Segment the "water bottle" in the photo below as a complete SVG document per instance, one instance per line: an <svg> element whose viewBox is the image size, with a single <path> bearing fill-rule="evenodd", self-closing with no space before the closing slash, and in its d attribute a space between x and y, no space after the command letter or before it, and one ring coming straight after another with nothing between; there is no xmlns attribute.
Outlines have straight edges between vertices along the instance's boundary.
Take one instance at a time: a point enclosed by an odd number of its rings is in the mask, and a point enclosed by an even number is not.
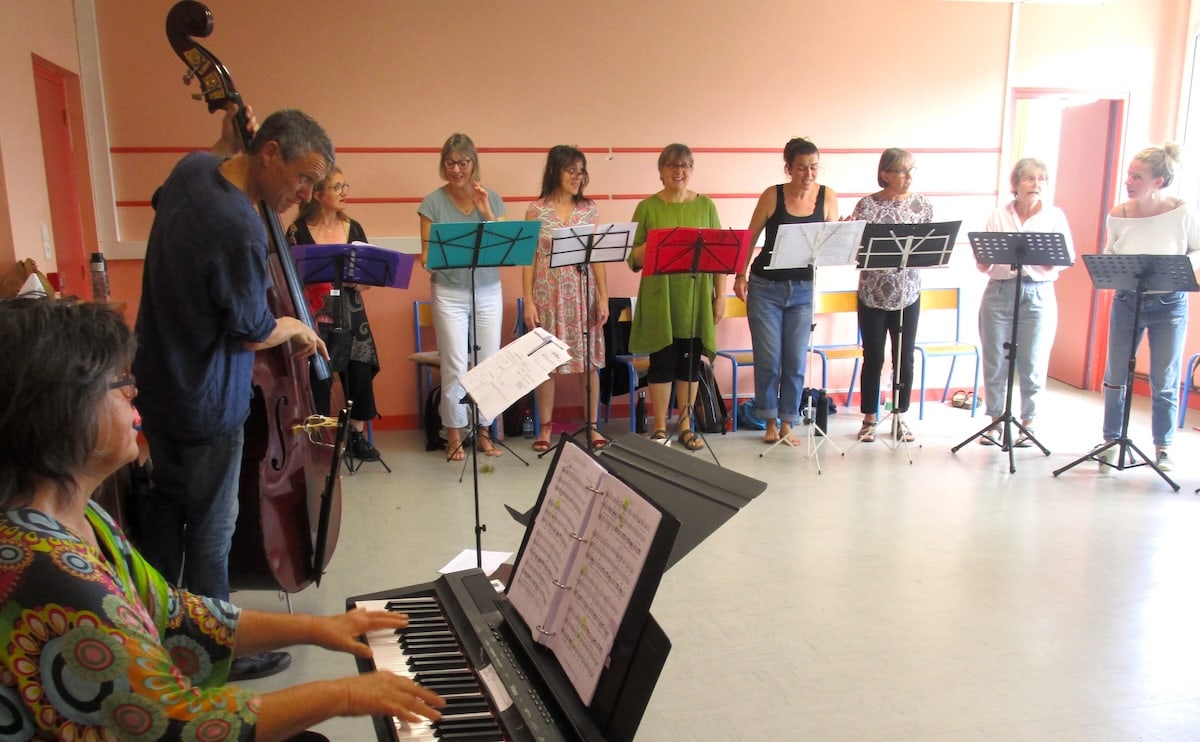
<svg viewBox="0 0 1200 742"><path fill-rule="evenodd" d="M107 303L111 300L109 281L106 262L103 253L97 252L90 255L90 269L93 297L93 301L97 303Z"/></svg>
<svg viewBox="0 0 1200 742"><path fill-rule="evenodd" d="M646 404L646 396L645 391L640 391L638 395L635 408L635 429L638 434L644 434L648 431L648 426Z"/></svg>
<svg viewBox="0 0 1200 742"><path fill-rule="evenodd" d="M535 436L535 428L532 416L531 411L527 409L521 425L522 436L527 439L533 439Z"/></svg>

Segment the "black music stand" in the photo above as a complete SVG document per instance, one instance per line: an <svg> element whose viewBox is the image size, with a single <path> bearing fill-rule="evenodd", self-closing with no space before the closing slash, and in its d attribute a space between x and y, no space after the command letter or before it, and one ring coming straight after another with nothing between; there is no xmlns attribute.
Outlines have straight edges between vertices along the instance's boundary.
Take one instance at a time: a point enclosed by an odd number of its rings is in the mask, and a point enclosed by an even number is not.
<svg viewBox="0 0 1200 742"><path fill-rule="evenodd" d="M330 293L330 313L334 320L331 333L343 333L354 328L343 328L341 305L346 283L403 289L408 288L415 259L413 255L399 252L362 242L343 244L298 244L290 246L293 258L304 284L330 283L333 287ZM356 461L353 454L353 448L349 446L343 459L351 475L356 474L365 461L360 459ZM381 455L378 460L388 473L393 472Z"/></svg>
<svg viewBox="0 0 1200 742"><path fill-rule="evenodd" d="M853 265L866 221L816 222L785 224L779 226L769 264L765 270L777 270L812 267L812 296L817 296L816 279L818 266ZM818 449L827 442L844 457L845 452L817 422L816 403L826 404L824 389L820 389L818 394L807 394L808 407L804 417L807 429L808 456L816 461L818 474L822 474ZM810 314L810 332L806 350L805 374L810 370L814 352L813 335L816 327L815 316ZM763 458L787 439L780 433L779 439L758 456Z"/></svg>
<svg viewBox="0 0 1200 742"><path fill-rule="evenodd" d="M586 435L586 447L590 450L595 450L592 433L598 424L598 409L593 410L591 399L592 389L591 326L593 319L591 300L591 263L625 262L632 247L637 224L633 222L597 225L589 224L552 230L549 268L575 266L584 278L584 292L580 298L582 331L585 351L585 416L584 426L566 435L573 438L582 433ZM552 447L538 454L539 459L551 452ZM590 422L594 413L597 418L596 423Z"/></svg>
<svg viewBox="0 0 1200 742"><path fill-rule="evenodd" d="M1055 477L1087 460L1096 460L1102 468L1106 466L1120 471L1145 465L1151 467L1175 492L1181 488L1134 444L1128 435L1132 406L1132 384L1136 363L1136 355L1141 333L1139 329L1142 298L1146 292L1170 292L1179 291L1194 292L1200 290L1190 259L1185 255L1160 255L1136 254L1132 255L1084 255L1083 260L1096 288L1136 292L1132 338L1124 387L1124 399L1122 425L1119 438L1104 444L1053 472ZM1100 455L1114 447L1118 449L1115 465L1104 459ZM1140 463L1134 459L1130 450L1142 459Z"/></svg>
<svg viewBox="0 0 1200 742"><path fill-rule="evenodd" d="M345 405L338 415L338 424L334 440L330 466L322 493L319 510L317 528L314 547L312 574L315 585L319 588L325 565L325 556L328 546L328 535L333 515L333 490L337 480L342 457L348 449L350 423L351 401L347 400Z"/></svg>
<svg viewBox="0 0 1200 742"><path fill-rule="evenodd" d="M689 377L695 375L698 368L700 347L696 337L697 281L699 274L734 274L745 264L749 248L749 230L681 227L648 230L646 237L646 249L642 268L646 276L681 274L690 275L693 284L689 352ZM679 406L687 405L688 420L719 467L719 460L708 444L703 432L694 427L694 403L691 390L694 382L688 381L687 398ZM664 445L670 445L670 435Z"/></svg>
<svg viewBox="0 0 1200 742"><path fill-rule="evenodd" d="M942 222L944 223L887 224L868 223L864 229L857 265L862 270L903 270L907 268L924 268L943 267L948 263L961 222ZM877 415L876 428L884 419L892 418L891 435L894 450L903 443L911 465L912 461L905 435L905 426L897 411L902 363L905 307L901 307L898 333L892 348L892 408L882 420ZM907 274L902 274L902 295L907 288Z"/></svg>
<svg viewBox="0 0 1200 742"><path fill-rule="evenodd" d="M479 348L476 330L477 314L475 276L476 270L482 267L522 266L531 264L535 254L541 221L494 221L490 222L459 222L435 223L431 225L426 266L430 270L465 268L470 270L471 308L471 319L469 331L469 347L473 365L477 365ZM482 551L481 534L487 528L481 522L479 492L478 438L480 430L478 408L467 395L459 402L469 405L470 419L468 434L460 440L459 449L469 451L473 475L473 485L477 566L482 566ZM529 463L502 441L493 437L492 445L501 445L527 467ZM465 476L467 462L465 458L459 481ZM453 455L455 451L448 451L448 457Z"/></svg>
<svg viewBox="0 0 1200 742"><path fill-rule="evenodd" d="M1007 232L973 232L968 234L977 263L987 265L1008 264L1016 275L1013 280L1014 291L1011 321L1010 340L1004 344L1008 365L1004 412L998 420L992 421L950 450L955 453L968 443L984 435L998 424L1003 424L1000 448L1009 455L1009 473L1015 473L1014 445L1015 439L1011 429L1014 424L1026 439L1032 442L1048 457L1051 453L1034 435L1032 431L1013 416L1013 395L1018 344L1021 286L1026 278L1021 271L1024 266L1071 266L1073 257L1062 233Z"/></svg>

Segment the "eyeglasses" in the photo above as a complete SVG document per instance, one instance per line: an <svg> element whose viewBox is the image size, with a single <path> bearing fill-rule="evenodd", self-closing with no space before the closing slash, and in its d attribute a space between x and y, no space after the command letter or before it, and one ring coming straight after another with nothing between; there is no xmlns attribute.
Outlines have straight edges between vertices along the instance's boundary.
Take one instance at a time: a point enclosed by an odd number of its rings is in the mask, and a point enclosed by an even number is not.
<svg viewBox="0 0 1200 742"><path fill-rule="evenodd" d="M347 182L343 182L328 186L328 189L338 194L349 191L351 185Z"/></svg>
<svg viewBox="0 0 1200 742"><path fill-rule="evenodd" d="M114 381L108 383L108 390L113 390L120 389L123 395L128 399L133 399L137 392L136 385L136 380L133 374L127 373L121 375Z"/></svg>
<svg viewBox="0 0 1200 742"><path fill-rule="evenodd" d="M460 160L445 160L443 164L446 170L451 170L457 168L464 170L468 170L472 163L472 159L464 159Z"/></svg>
<svg viewBox="0 0 1200 742"><path fill-rule="evenodd" d="M569 175L573 177L577 175L585 177L588 175L587 169L582 168L571 167L564 170Z"/></svg>
<svg viewBox="0 0 1200 742"><path fill-rule="evenodd" d="M912 175L915 171L915 166L910 168L896 169L889 169L884 172L893 173L905 177Z"/></svg>
<svg viewBox="0 0 1200 742"><path fill-rule="evenodd" d="M694 165L693 163L676 162L666 164L664 167L671 170L676 170L689 171L693 169Z"/></svg>

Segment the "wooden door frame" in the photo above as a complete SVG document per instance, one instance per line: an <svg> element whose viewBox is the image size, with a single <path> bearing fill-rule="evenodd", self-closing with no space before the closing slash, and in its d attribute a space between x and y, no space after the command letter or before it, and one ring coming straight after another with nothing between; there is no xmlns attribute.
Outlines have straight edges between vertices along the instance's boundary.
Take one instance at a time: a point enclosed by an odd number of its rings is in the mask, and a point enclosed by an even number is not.
<svg viewBox="0 0 1200 742"><path fill-rule="evenodd" d="M1105 216L1118 197L1121 184L1120 172L1124 156L1124 139L1129 107L1129 92L1080 88L1056 88L1014 87L1010 89L1001 154L1001 194L1008 188L1006 172L1002 164L1011 160L1016 138L1016 109L1019 101L1046 99L1076 98L1092 101L1109 101L1110 107L1108 139L1110 147L1104 169L1106 203L1102 204L1098 234L1103 235L1105 230ZM1113 292L1093 289L1089 310L1091 329L1087 338L1085 381L1087 389L1097 391L1101 388L1107 351L1108 323L1104 319L1108 316ZM1083 252L1077 249L1076 261Z"/></svg>

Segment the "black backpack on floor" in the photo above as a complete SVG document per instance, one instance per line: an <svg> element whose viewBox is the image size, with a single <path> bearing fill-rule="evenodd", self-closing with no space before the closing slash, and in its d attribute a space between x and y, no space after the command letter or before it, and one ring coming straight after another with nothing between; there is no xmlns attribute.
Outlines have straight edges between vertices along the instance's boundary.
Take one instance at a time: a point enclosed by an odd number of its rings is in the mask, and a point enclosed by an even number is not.
<svg viewBox="0 0 1200 742"><path fill-rule="evenodd" d="M441 390L440 385L434 387L429 391L425 400L423 416L426 439L426 451L434 451L446 448L447 442L441 434L442 424L440 413Z"/></svg>
<svg viewBox="0 0 1200 742"><path fill-rule="evenodd" d="M720 433L725 434L728 418L728 412L724 401L716 382L711 364L706 359L700 359L698 390L694 406L693 417L695 428L705 434Z"/></svg>

